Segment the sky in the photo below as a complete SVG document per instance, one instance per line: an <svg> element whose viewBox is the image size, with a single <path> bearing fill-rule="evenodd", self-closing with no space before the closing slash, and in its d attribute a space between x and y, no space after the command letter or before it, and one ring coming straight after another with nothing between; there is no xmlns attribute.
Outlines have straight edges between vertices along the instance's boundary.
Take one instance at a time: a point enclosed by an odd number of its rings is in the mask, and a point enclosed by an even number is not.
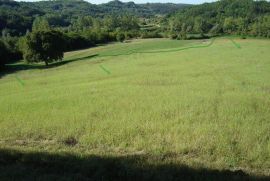
<svg viewBox="0 0 270 181"><path fill-rule="evenodd" d="M216 0L122 0L122 2L128 2L132 1L136 3L145 3L150 2L148 3L158 2L165 3L169 2L174 3L179 3L196 4L200 4L206 2L212 2ZM96 4L105 3L109 1L110 0L87 0L90 2L94 4Z"/></svg>
<svg viewBox="0 0 270 181"><path fill-rule="evenodd" d="M174 3L178 3L195 4L200 4L206 2L213 2L217 0L120 0L123 2L128 2L132 1L136 3L145 3L150 2L148 3L158 2L165 3L169 2ZM111 0L85 0L87 1L94 4L99 4L108 2ZM37 0L17 0L20 1L39 1Z"/></svg>

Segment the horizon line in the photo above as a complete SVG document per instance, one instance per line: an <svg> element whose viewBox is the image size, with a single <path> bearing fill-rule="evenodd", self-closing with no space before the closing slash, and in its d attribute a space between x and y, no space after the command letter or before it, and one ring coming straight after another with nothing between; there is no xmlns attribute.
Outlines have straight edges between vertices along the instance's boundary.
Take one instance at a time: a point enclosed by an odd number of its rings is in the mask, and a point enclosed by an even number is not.
<svg viewBox="0 0 270 181"><path fill-rule="evenodd" d="M98 3L90 2L90 0L67 0L70 1L82 1L87 2L91 4L96 5L106 4L113 1L119 1L123 3L128 3L132 2L136 4L158 4L156 3L161 4L177 4L194 5L198 5L206 3L212 3L220 0L214 0L211 2L207 2L197 3L199 4L195 3L182 2L176 3L178 2L169 2L169 0L165 2L146 2L148 1L141 3L134 2L134 0L127 1L117 0L108 0L108 2L104 2ZM20 2L34 2L51 1L58 1L56 0L15 0L13 1ZM61 1L65 1L63 0L58 0Z"/></svg>

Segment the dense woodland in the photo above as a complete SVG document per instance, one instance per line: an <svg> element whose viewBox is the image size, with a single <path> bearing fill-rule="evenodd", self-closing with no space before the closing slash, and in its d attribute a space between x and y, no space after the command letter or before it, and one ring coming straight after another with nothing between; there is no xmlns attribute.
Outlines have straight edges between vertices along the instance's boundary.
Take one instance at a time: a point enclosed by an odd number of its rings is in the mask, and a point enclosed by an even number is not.
<svg viewBox="0 0 270 181"><path fill-rule="evenodd" d="M138 5L132 2L126 3L119 1L115 0L108 3L99 5L95 5L85 1L77 0L58 0L50 1L28 2L19 2L8 0L0 0L0 28L1 32L4 29L13 35L20 35L25 34L26 30L31 30L32 24L35 18L41 16L47 19L51 26L56 27L68 27L72 25L78 18L82 17L89 16L101 19L107 16L112 15L124 15L128 14L134 16L142 18L152 18L158 15L162 16L189 6L184 4L162 4L158 3L138 4Z"/></svg>
<svg viewBox="0 0 270 181"><path fill-rule="evenodd" d="M207 3L200 5L193 6L184 4L161 4L157 3L151 4L136 4L132 2L124 3L117 0L105 4L95 5L84 1L72 0L61 0L34 2L17 2L9 0L0 0L0 31L3 33L0 41L0 66L23 58L29 62L36 62L43 61L47 64L54 60L62 59L63 55L63 51L69 51L94 46L101 43L105 43L113 41L123 41L134 38L159 38L163 37L177 39L183 39L204 38L226 34L229 35L233 34L240 35L244 38L247 36L252 36L270 38L270 2L264 1L242 0L223 0L213 3Z"/></svg>
<svg viewBox="0 0 270 181"><path fill-rule="evenodd" d="M270 2L264 1L242 0L223 0L213 3L208 3L201 5L188 8L170 15L168 16L169 21L165 22L171 27L168 30L177 35L182 33L190 33L209 34L213 35L228 34L236 34L244 36L249 35L254 36L265 37L270 38Z"/></svg>

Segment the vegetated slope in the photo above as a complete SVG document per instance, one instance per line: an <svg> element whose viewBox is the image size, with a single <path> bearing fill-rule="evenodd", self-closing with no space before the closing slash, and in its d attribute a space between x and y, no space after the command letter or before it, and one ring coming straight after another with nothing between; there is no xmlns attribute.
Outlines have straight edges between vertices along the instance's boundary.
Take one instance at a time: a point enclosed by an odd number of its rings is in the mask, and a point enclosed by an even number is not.
<svg viewBox="0 0 270 181"><path fill-rule="evenodd" d="M70 25L72 21L77 18L87 16L102 17L114 14L120 15L129 14L140 17L152 17L156 15L164 15L172 12L173 11L187 7L189 5L183 4L143 4L136 4L132 2L126 3L119 1L112 1L104 4L96 5L85 1L69 0L46 1L30 2L17 2L9 0L4 0L0 2L0 30L1 32L4 28L8 29L12 29L16 33L25 33L26 29L30 30L33 20L37 16L42 16L44 15L48 17L53 21L56 26L64 27Z"/></svg>
<svg viewBox="0 0 270 181"><path fill-rule="evenodd" d="M4 29L6 29L12 34L14 34L25 33L27 29L31 30L32 24L36 16L41 16L45 14L42 10L35 8L32 6L30 6L26 3L21 3L13 1L7 0L4 0L0 1L0 29L1 33Z"/></svg>
<svg viewBox="0 0 270 181"><path fill-rule="evenodd" d="M22 152L35 152L47 150L51 153L57 153L61 155L63 151L77 155L81 159L87 159L87 154L94 154L104 159L110 156L124 156L130 155L135 160L137 169L145 169L144 164L152 164L151 168L157 167L161 164L175 165L168 170L164 168L154 174L154 179L163 174L161 178L166 179L166 173L171 173L184 164L192 168L223 169L239 169L259 175L269 175L269 153L269 121L270 114L269 110L270 102L269 92L270 84L269 49L270 41L250 39L244 40L235 40L241 48L236 47L229 39L217 39L210 47L184 50L167 53L155 53L151 54L137 53L125 55L129 51L172 49L197 45L207 45L211 42L198 41L140 40L125 44L113 44L80 51L66 53L65 58L66 62L56 64L50 68L45 69L41 66L22 65L18 64L10 65L17 69L24 66L25 70L3 76L0 80L0 126L1 150L16 149ZM90 178L125 178L131 175L148 178L154 173L149 171L132 173L134 170L126 169L131 162L125 162L124 157L120 165L108 175L102 173L111 171L115 162L110 162L95 169L92 169L95 162L89 162L90 166L83 168L80 176ZM8 157L3 157L0 163L21 163L16 166L32 165L33 160L40 158L30 154L24 160L19 153L17 162L5 161ZM8 168L18 168L12 164L11 167L2 166L3 174L22 177L24 169L8 170ZM75 173L68 171L68 162L61 162L67 164L62 171L52 172L47 174ZM43 161L47 164L52 163L53 158L44 156ZM205 169L201 174L195 174L197 179L207 175ZM30 172L30 176L39 173L41 178L46 172ZM225 179L226 177L218 177L221 172L216 172L217 179ZM241 179L244 174L240 171L237 178ZM81 173L76 166L76 174ZM24 82L23 86L18 79ZM44 165L38 162L33 164ZM173 175L179 175L176 171ZM172 175L171 180L176 179ZM85 170L91 169L90 173Z"/></svg>
<svg viewBox="0 0 270 181"><path fill-rule="evenodd" d="M180 11L176 13L170 15L171 23L172 27L172 31L179 31L198 33L207 33L220 34L225 33L230 34L234 33L241 34L248 34L258 36L270 37L270 2L264 1L242 0L222 0L216 2L193 6Z"/></svg>

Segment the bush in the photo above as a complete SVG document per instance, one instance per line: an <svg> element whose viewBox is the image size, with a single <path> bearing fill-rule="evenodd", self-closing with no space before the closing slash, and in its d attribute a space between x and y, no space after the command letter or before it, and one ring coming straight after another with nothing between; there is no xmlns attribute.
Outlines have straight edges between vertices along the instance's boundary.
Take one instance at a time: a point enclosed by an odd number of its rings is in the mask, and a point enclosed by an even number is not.
<svg viewBox="0 0 270 181"><path fill-rule="evenodd" d="M171 39L177 39L178 36L176 35L178 34L172 33L170 36Z"/></svg>
<svg viewBox="0 0 270 181"><path fill-rule="evenodd" d="M187 38L189 40L191 40L196 39L194 40L199 39L209 39L210 37L206 35L202 34L199 34L195 35L188 35Z"/></svg>
<svg viewBox="0 0 270 181"><path fill-rule="evenodd" d="M162 35L160 34L156 31L154 32L144 32L141 34L141 38L162 38Z"/></svg>
<svg viewBox="0 0 270 181"><path fill-rule="evenodd" d="M81 49L86 48L92 46L94 46L94 43L92 39L88 40L84 37L76 33L72 33L64 35L65 43L66 45L65 50L68 51Z"/></svg>
<svg viewBox="0 0 270 181"><path fill-rule="evenodd" d="M185 32L180 32L177 37L178 40L186 40L187 38L187 36Z"/></svg>
<svg viewBox="0 0 270 181"><path fill-rule="evenodd" d="M117 33L117 34L116 38L118 42L123 42L125 39L125 34L121 32Z"/></svg>
<svg viewBox="0 0 270 181"><path fill-rule="evenodd" d="M241 35L241 39L246 39L247 38L246 35Z"/></svg>

